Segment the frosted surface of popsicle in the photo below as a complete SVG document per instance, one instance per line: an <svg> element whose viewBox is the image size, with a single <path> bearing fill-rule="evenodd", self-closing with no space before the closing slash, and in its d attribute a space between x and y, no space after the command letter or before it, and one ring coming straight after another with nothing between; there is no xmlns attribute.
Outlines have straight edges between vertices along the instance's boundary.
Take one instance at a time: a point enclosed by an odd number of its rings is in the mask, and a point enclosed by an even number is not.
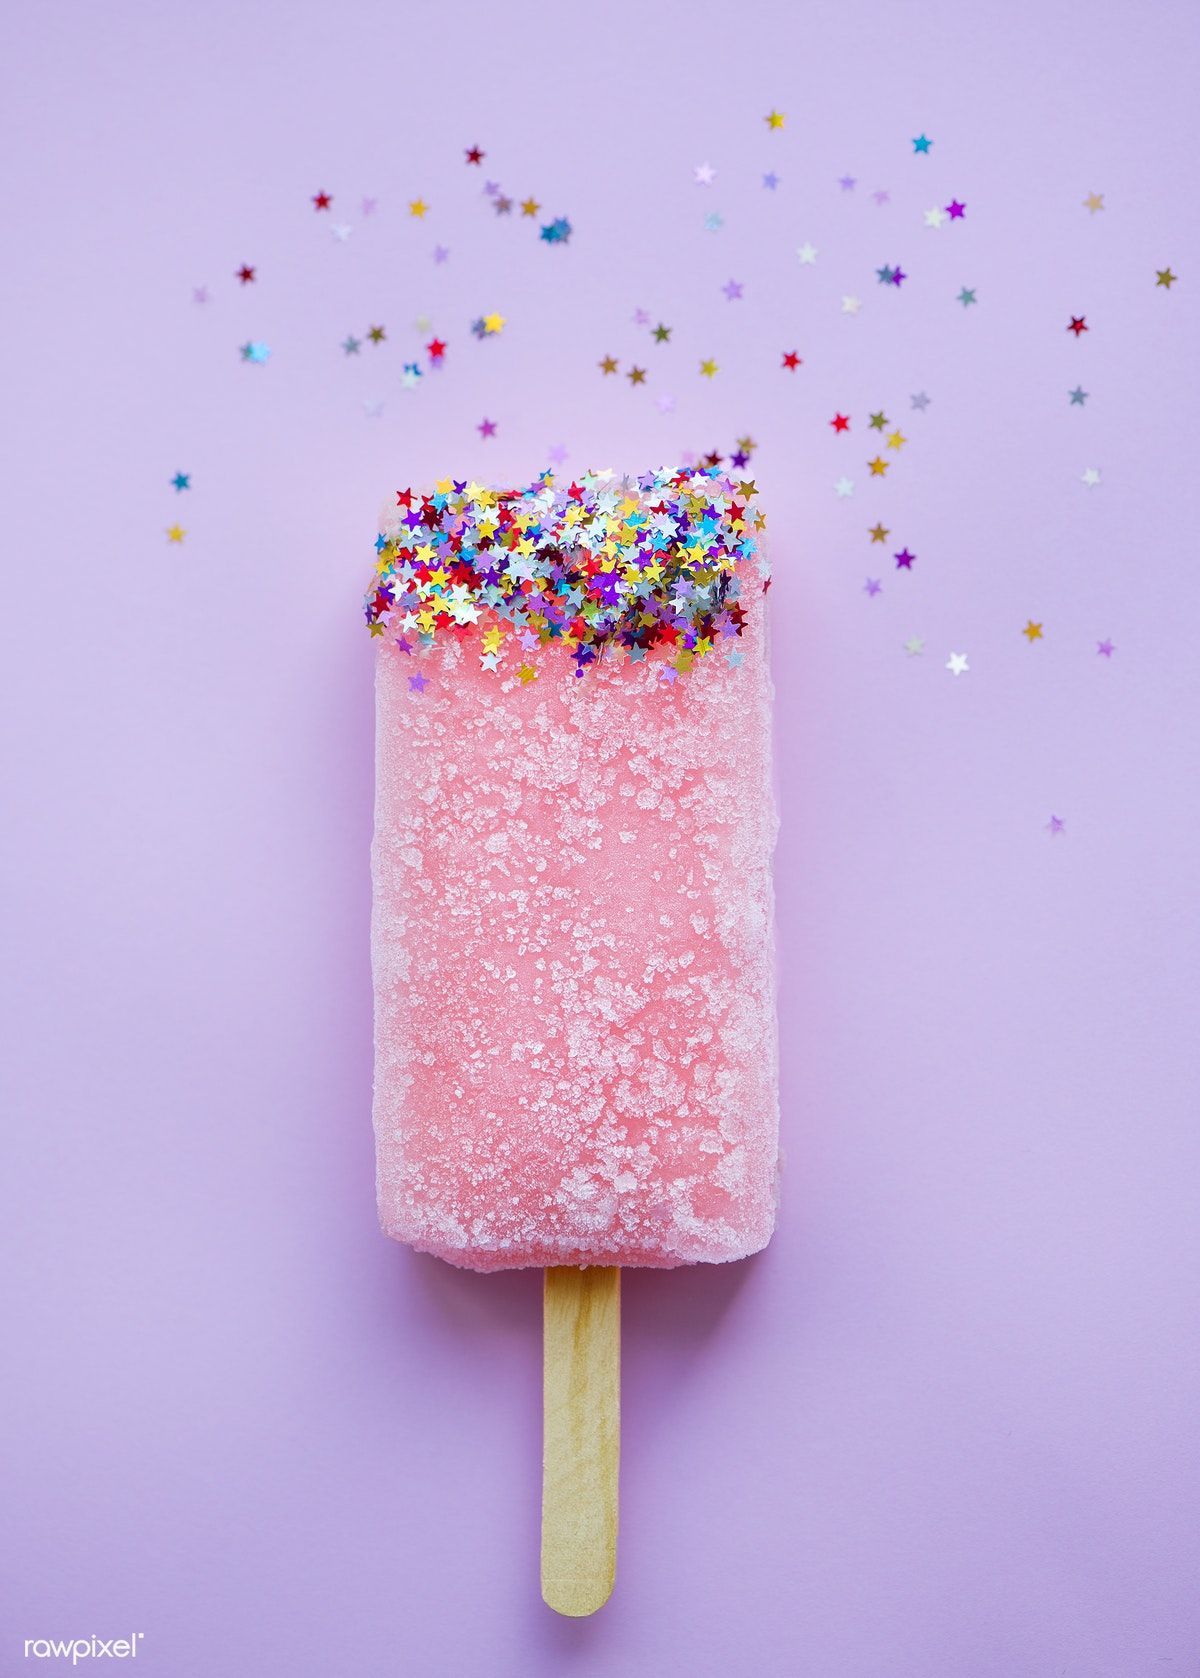
<svg viewBox="0 0 1200 1678"><path fill-rule="evenodd" d="M777 1166L776 1044L770 863L776 823L770 780L770 682L766 657L762 542L747 490L724 478L680 475L629 481L585 478L575 502L542 480L523 499L461 506L468 485L449 491L441 508L415 495L385 520L368 616L378 637L372 947L375 987L375 1120L380 1218L386 1233L457 1264L481 1270L568 1263L662 1266L740 1258L764 1246L773 1230ZM595 506L594 517L569 520L571 506Z"/></svg>

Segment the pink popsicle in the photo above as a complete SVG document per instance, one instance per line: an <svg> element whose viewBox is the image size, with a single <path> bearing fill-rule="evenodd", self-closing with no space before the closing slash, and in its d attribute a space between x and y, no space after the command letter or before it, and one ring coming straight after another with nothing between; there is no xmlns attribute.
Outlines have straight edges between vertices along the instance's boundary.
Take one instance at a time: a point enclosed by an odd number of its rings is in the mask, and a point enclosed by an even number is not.
<svg viewBox="0 0 1200 1678"><path fill-rule="evenodd" d="M771 1238L778 1164L771 863L776 821L770 781L770 684L765 642L763 567L753 540L725 571L740 633L715 606L705 543L714 518L751 528L729 482L674 490L692 511L670 525L660 479L624 487L619 515L605 508L585 530L576 602L556 576L563 547L580 534L543 511L528 555L553 627L560 596L577 629L541 635L534 660L501 623L492 660L467 605L452 606L451 564L489 566L452 521L436 541L400 506L383 525L385 595L378 596L377 729L372 944L375 991L375 1121L380 1220L388 1235L477 1271L572 1264L662 1267L743 1258ZM609 633L637 621L638 591L653 588L662 550L669 576L701 579L677 638L642 649ZM649 547L651 530L688 529L687 548ZM608 641L584 668L572 642L598 635ZM606 493L585 479L587 497Z"/></svg>

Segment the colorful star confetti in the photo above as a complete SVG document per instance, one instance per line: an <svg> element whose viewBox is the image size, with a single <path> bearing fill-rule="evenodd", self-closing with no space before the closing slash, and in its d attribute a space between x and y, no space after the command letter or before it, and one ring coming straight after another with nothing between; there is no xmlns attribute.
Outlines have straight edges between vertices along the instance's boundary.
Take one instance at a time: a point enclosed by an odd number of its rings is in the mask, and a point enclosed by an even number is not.
<svg viewBox="0 0 1200 1678"><path fill-rule="evenodd" d="M376 576L364 604L368 626L409 653L430 649L438 637L478 635L486 668L501 669L509 644L520 645L523 664L534 672L539 650L558 643L570 652L578 675L599 658L620 651L670 663L677 673L742 633L745 589L766 587L769 577L757 540L764 521L754 504L755 485L711 468L617 480L613 473L590 473L563 485L548 470L525 489L491 490L473 482L446 480L430 493L398 491L396 518L377 538Z"/></svg>

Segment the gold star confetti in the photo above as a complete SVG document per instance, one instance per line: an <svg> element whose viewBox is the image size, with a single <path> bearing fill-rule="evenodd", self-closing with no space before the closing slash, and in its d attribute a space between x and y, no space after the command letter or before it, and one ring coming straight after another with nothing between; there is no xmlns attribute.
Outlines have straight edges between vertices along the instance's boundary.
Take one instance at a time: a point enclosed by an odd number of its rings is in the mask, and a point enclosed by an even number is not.
<svg viewBox="0 0 1200 1678"><path fill-rule="evenodd" d="M877 456L867 463L872 475L880 476L884 476L887 471L889 463L881 457Z"/></svg>
<svg viewBox="0 0 1200 1678"><path fill-rule="evenodd" d="M176 543L183 543L186 532L179 524L174 524L166 529L166 535L169 542Z"/></svg>
<svg viewBox="0 0 1200 1678"><path fill-rule="evenodd" d="M876 526L869 529L868 533L873 543L884 543L891 532L881 524L877 524Z"/></svg>
<svg viewBox="0 0 1200 1678"><path fill-rule="evenodd" d="M718 372L718 365L714 359L710 359L701 360L699 370L702 376L712 378Z"/></svg>
<svg viewBox="0 0 1200 1678"><path fill-rule="evenodd" d="M429 208L428 204L419 197L409 202L408 207L410 215L422 220L427 213Z"/></svg>
<svg viewBox="0 0 1200 1678"><path fill-rule="evenodd" d="M1089 193L1083 201L1083 205L1093 214L1104 209L1103 194Z"/></svg>
<svg viewBox="0 0 1200 1678"><path fill-rule="evenodd" d="M1043 625L1032 620L1028 620L1022 632L1027 638L1031 644L1037 639L1043 638Z"/></svg>
<svg viewBox="0 0 1200 1678"><path fill-rule="evenodd" d="M769 129L774 130L779 130L783 129L785 122L785 114L774 110L772 110L764 119Z"/></svg>
<svg viewBox="0 0 1200 1678"><path fill-rule="evenodd" d="M1168 266L1164 270L1156 271L1157 276L1156 285L1169 290L1170 286L1178 281L1178 276L1173 273Z"/></svg>
<svg viewBox="0 0 1200 1678"><path fill-rule="evenodd" d="M605 355L598 364L603 374L607 375L614 374L618 371L618 363L617 358Z"/></svg>

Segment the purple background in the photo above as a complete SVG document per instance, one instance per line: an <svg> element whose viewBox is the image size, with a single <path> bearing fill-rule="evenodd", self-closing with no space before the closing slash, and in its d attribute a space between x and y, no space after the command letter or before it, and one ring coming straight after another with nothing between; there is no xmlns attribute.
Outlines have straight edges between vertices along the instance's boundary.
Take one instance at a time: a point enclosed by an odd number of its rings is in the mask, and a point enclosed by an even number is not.
<svg viewBox="0 0 1200 1678"><path fill-rule="evenodd" d="M21 1672L24 1637L144 1634L144 1670L183 1677L800 1673L818 1678L1127 1678L1196 1671L1197 1445L1196 809L1196 455L1195 12L1187 5L983 5L663 6L400 6L19 4L5 14L5 557L16 613L6 634L4 728L16 778L4 1080L16 1168L5 1173L7 1427L0 1667ZM617 1596L594 1622L560 1622L538 1600L539 1275L468 1276L386 1243L374 1226L367 945L371 650L358 615L378 503L398 484L453 472L521 481L564 444L568 470L656 463L749 434L773 533L782 835L778 861L786 1192L773 1247L741 1266L626 1278L622 1526ZM575 224L565 249L489 209L484 176ZM910 439L885 480L868 482L866 412L882 407ZM399 369L436 330L450 344L443 372L406 391ZM642 389L596 371L606 352L651 369ZM378 320L388 342L346 358L338 342ZM921 211L959 197L967 217L933 232ZM660 347L631 318L639 306L674 329ZM467 323L494 310L509 324L482 344ZM265 367L238 360L247 338L272 346ZM911 278L884 289L873 270L899 262Z"/></svg>

